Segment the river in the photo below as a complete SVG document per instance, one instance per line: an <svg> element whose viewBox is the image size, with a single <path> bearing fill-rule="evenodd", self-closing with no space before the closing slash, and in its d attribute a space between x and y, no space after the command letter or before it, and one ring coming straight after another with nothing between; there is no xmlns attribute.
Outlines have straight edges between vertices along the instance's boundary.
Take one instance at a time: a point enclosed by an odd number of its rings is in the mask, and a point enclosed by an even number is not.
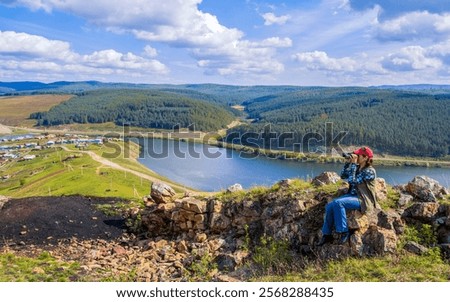
<svg viewBox="0 0 450 302"><path fill-rule="evenodd" d="M195 143L189 143L181 141L154 139L148 139L142 142L143 146L139 161L146 166L159 174L188 187L204 191L220 191L236 183L240 184L245 188L261 185L270 186L282 179L295 178L310 179L325 171L333 171L340 173L343 164L328 164L271 159L266 157L250 157L246 154L237 151ZM437 180L447 188L450 184L450 168L441 168L382 166L377 167L375 162L378 177L383 177L390 185L405 184L418 175L425 175Z"/></svg>

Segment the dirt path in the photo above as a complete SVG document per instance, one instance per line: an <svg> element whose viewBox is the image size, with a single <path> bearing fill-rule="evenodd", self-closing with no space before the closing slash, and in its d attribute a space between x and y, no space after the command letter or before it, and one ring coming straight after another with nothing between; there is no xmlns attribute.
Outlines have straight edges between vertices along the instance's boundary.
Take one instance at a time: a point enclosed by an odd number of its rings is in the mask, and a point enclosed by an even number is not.
<svg viewBox="0 0 450 302"><path fill-rule="evenodd" d="M12 130L8 127L4 125L0 124L0 134L11 134L12 132Z"/></svg>
<svg viewBox="0 0 450 302"><path fill-rule="evenodd" d="M75 151L71 150L64 146L61 146L61 148L68 152L79 153L83 153L87 154L94 160L105 166L132 174L152 182L161 182L161 180L155 177L127 168L124 167L120 165L102 157L92 151ZM169 185L175 189L182 190L180 191L185 191L188 189L185 187L172 183L168 183Z"/></svg>

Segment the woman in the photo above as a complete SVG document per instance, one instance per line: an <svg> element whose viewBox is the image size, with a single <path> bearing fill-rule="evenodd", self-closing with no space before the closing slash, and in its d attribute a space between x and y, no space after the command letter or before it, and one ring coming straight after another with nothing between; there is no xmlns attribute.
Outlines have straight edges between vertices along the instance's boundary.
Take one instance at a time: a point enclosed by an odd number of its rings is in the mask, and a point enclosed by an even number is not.
<svg viewBox="0 0 450 302"><path fill-rule="evenodd" d="M349 187L348 193L334 200L326 205L324 223L322 229L322 237L317 245L321 246L333 240L332 233L333 226L337 233L341 233L339 243L344 244L348 242L350 236L347 224L346 210L358 210L364 213L374 208L380 208L376 200L375 185L376 172L372 165L373 163L373 153L371 149L367 147L362 147L351 154L341 173L341 178L347 180Z"/></svg>

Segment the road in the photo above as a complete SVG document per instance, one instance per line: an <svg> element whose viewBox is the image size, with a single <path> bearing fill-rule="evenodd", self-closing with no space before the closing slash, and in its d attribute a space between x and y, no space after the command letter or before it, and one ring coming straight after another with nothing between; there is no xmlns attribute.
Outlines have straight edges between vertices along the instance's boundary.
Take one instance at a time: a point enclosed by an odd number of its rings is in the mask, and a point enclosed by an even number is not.
<svg viewBox="0 0 450 302"><path fill-rule="evenodd" d="M155 177L124 167L107 159L100 156L92 151L83 151L79 150L75 151L69 149L65 146L61 146L62 149L68 152L79 153L83 153L87 154L94 160L105 166L132 174L152 182L162 182L161 180ZM183 192L185 191L189 191L187 188L170 182L169 185L173 188L179 190Z"/></svg>

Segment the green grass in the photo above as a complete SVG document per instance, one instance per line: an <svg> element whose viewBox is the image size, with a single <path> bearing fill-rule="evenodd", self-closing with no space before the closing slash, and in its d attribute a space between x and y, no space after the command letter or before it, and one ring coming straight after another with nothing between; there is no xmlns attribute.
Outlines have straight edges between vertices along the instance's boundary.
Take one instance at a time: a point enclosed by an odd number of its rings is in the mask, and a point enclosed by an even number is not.
<svg viewBox="0 0 450 302"><path fill-rule="evenodd" d="M75 263L65 263L57 260L45 251L36 258L21 257L8 253L0 254L0 282L64 282L77 280L78 276L79 264Z"/></svg>
<svg viewBox="0 0 450 302"><path fill-rule="evenodd" d="M291 273L281 276L264 276L252 279L252 281L269 282L374 282L445 282L450 280L450 265L442 260L439 255L434 249L426 255L420 256L407 254L396 256L389 256L374 258L350 258L340 261L331 261L325 264L313 263L309 265L303 270L299 272Z"/></svg>
<svg viewBox="0 0 450 302"><path fill-rule="evenodd" d="M106 197L139 198L149 193L150 187L150 181L126 172L116 170L106 167L101 167L100 163L96 162L88 154L81 154L80 157L64 161L67 158L74 153L64 151L59 148L52 148L41 151L31 152L39 156L35 160L10 163L1 169L1 173L11 175L10 179L0 182L0 195L5 195L13 197L47 196L80 195Z"/></svg>

